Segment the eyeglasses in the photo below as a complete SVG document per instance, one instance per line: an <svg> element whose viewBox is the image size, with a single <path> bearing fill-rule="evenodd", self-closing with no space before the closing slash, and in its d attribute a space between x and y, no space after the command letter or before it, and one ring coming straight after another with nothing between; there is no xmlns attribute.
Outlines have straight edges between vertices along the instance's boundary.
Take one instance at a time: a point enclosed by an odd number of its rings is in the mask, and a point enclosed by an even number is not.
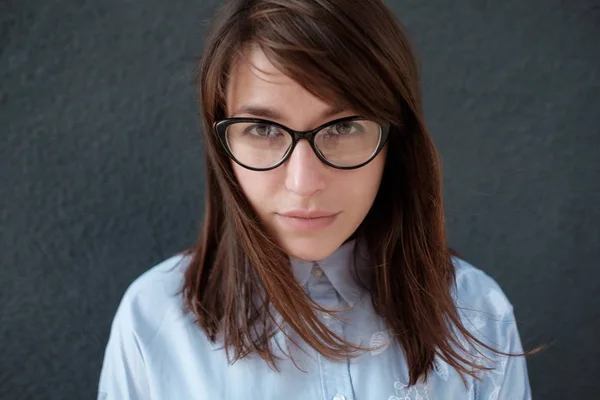
<svg viewBox="0 0 600 400"><path fill-rule="evenodd" d="M268 120L251 118L231 118L218 121L214 124L214 128L226 152L236 163L248 169L258 171L264 171L276 168L287 160L300 139L306 139L317 156L326 165L339 169L353 169L361 167L372 161L385 145L389 130L389 123L381 123L354 116L334 120L309 131L295 131L285 126Z"/></svg>

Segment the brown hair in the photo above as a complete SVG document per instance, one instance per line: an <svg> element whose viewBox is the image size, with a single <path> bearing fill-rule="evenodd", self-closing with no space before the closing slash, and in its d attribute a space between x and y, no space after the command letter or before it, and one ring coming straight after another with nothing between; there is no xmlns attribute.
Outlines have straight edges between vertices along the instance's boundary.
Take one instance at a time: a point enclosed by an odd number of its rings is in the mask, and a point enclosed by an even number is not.
<svg viewBox="0 0 600 400"><path fill-rule="evenodd" d="M463 326L451 294L455 273L445 235L441 188L441 175L438 154L424 124L416 60L399 23L381 0L235 0L223 7L216 18L197 69L197 88L202 111L206 165L205 210L203 229L196 245L186 252L193 256L186 272L183 290L186 303L199 325L214 343L220 334L230 363L255 352L273 367L277 368L270 340L278 328L271 310L276 309L286 325L295 330L306 343L331 360L354 356L360 347L345 341L327 328L314 313L321 308L311 300L295 279L286 255L266 231L238 185L230 164L213 131L213 122L226 117L226 91L228 73L248 45L258 45L277 68L318 97L332 104L347 106L364 116L391 123L385 169L375 202L356 234L357 239L366 241L374 267L370 292L375 310L385 321L404 350L410 373L409 385L426 378L433 367L435 353L462 374L475 375L476 370L489 369L472 361L453 332L498 354L513 355L497 351L480 341Z"/></svg>

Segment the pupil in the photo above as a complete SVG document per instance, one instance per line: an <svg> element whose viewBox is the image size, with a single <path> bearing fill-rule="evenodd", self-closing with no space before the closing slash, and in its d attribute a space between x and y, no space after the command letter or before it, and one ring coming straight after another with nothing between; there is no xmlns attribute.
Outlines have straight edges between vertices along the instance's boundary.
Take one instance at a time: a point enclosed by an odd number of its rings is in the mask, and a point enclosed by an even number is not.
<svg viewBox="0 0 600 400"><path fill-rule="evenodd" d="M268 135L269 127L265 125L259 125L257 128L257 133L261 136L266 136Z"/></svg>
<svg viewBox="0 0 600 400"><path fill-rule="evenodd" d="M346 122L342 123L339 123L337 127L338 132L339 132L343 134L347 133L351 130L351 126L350 123Z"/></svg>

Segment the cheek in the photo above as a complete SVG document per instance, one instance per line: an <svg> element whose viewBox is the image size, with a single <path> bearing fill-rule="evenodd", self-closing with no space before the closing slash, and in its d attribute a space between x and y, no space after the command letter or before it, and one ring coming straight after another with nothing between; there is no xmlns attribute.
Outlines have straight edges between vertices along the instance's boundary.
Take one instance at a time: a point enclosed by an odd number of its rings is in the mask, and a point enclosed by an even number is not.
<svg viewBox="0 0 600 400"><path fill-rule="evenodd" d="M344 187L340 187L336 192L337 199L340 204L344 204L344 207L347 212L355 217L363 218L369 210L377 194L379 186L379 180L375 177L364 177L352 179L344 183Z"/></svg>
<svg viewBox="0 0 600 400"><path fill-rule="evenodd" d="M339 200L345 202L349 211L356 214L366 215L372 204L378 192L383 172L385 157L378 157L366 166L355 170L353 174L345 177L343 187L338 188L336 192Z"/></svg>
<svg viewBox="0 0 600 400"><path fill-rule="evenodd" d="M233 170L244 194L254 209L260 214L269 208L269 204L275 199L278 186L281 186L275 170L261 172L249 170L233 163Z"/></svg>

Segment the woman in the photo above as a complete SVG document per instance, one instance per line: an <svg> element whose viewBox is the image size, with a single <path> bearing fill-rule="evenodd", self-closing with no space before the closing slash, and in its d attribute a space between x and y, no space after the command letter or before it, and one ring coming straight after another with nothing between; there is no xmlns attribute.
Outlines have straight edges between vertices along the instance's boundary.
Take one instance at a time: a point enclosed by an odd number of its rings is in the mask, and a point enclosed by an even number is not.
<svg viewBox="0 0 600 400"><path fill-rule="evenodd" d="M416 61L397 21L381 0L236 0L222 9L214 25L196 75L204 125L207 175L203 230L195 247L150 269L129 287L115 316L100 379L99 398L115 399L527 399L531 397L525 361L511 304L493 279L452 254L446 245L438 155L424 125Z"/></svg>

